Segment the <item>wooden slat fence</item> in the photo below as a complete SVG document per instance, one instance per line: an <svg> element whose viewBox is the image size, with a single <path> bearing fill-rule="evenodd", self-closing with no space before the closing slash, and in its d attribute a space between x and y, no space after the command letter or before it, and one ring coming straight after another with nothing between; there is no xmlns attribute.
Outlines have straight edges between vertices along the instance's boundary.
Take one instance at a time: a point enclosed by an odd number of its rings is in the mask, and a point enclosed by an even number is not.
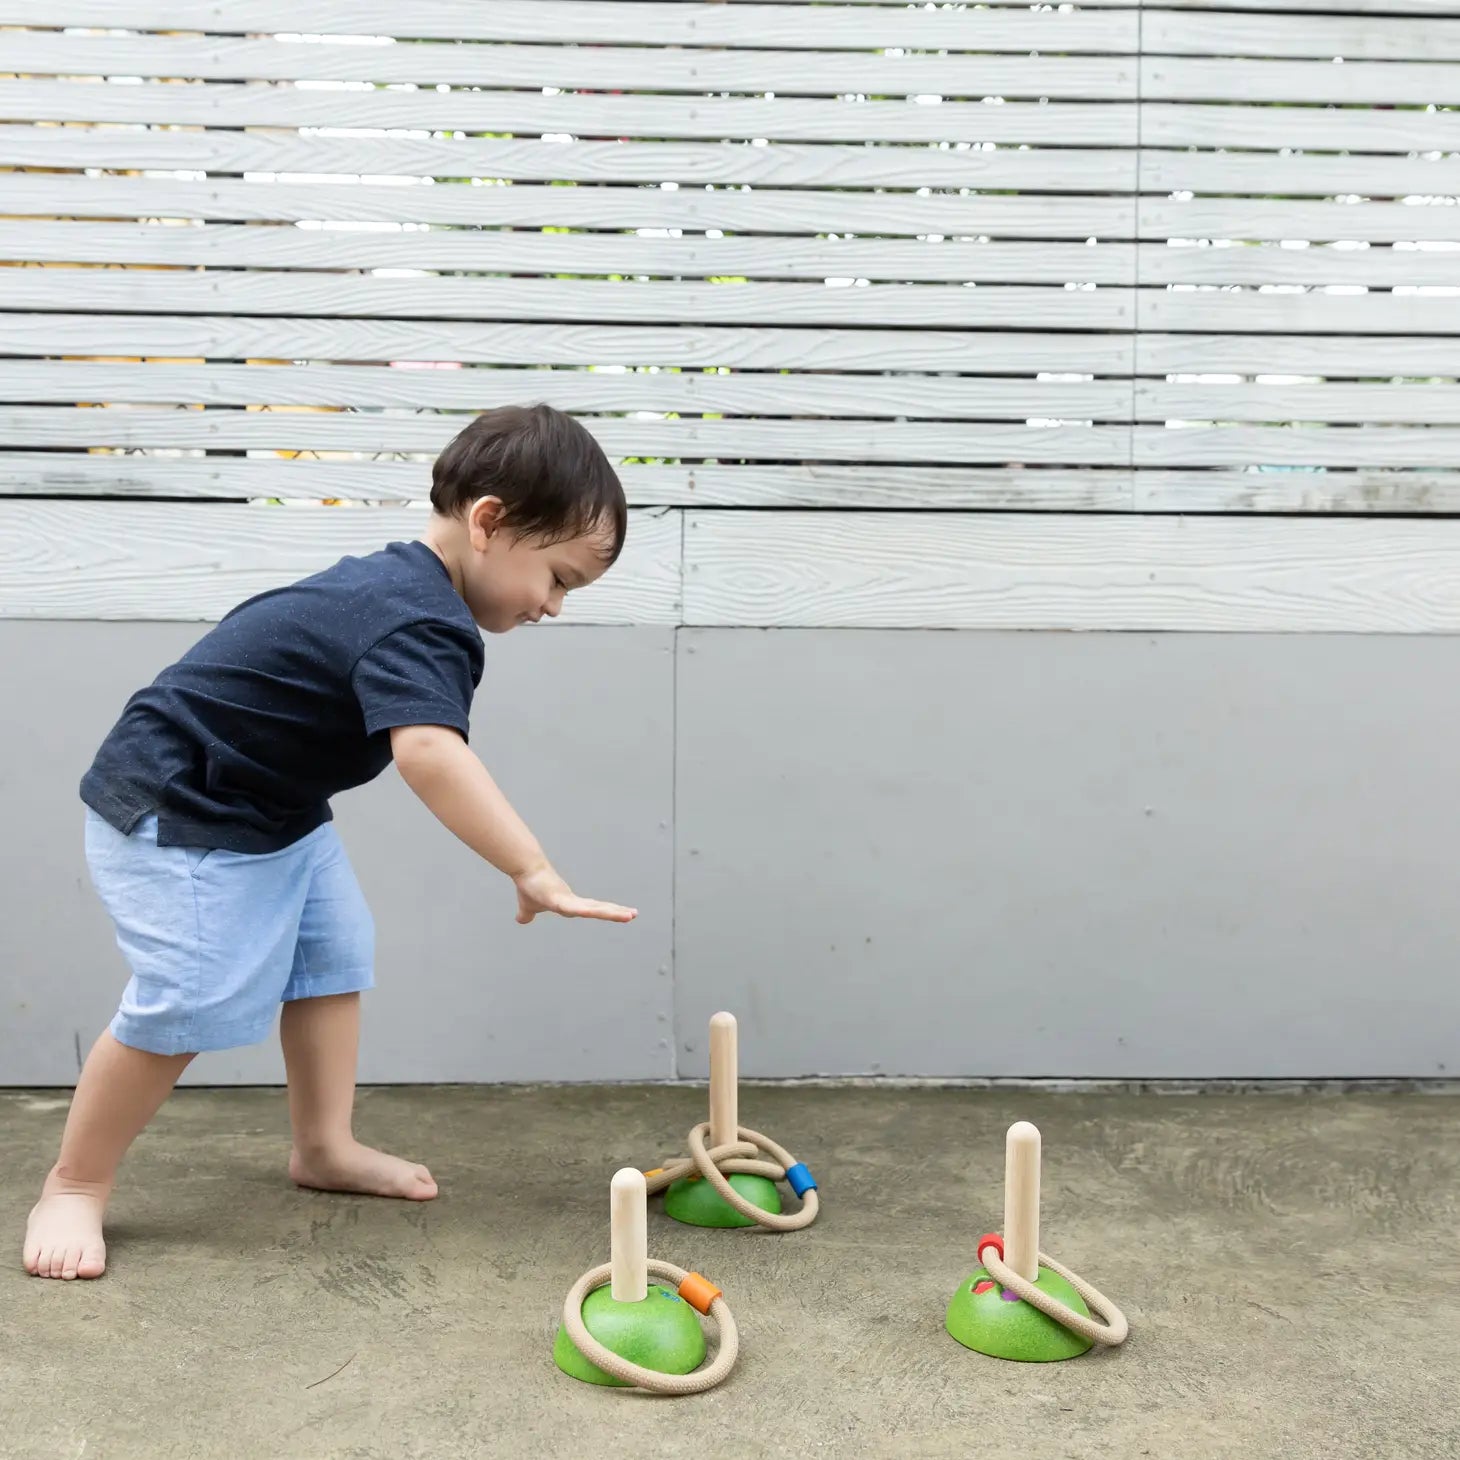
<svg viewBox="0 0 1460 1460"><path fill-rule="evenodd" d="M578 622L1418 632L1460 631L1460 259L1460 0L1248 0L910 6L875 0L415 0L0 0L0 616L210 618L245 593L419 527L431 456L478 408L541 399L578 414L621 466L635 514L626 562L571 609Z"/></svg>

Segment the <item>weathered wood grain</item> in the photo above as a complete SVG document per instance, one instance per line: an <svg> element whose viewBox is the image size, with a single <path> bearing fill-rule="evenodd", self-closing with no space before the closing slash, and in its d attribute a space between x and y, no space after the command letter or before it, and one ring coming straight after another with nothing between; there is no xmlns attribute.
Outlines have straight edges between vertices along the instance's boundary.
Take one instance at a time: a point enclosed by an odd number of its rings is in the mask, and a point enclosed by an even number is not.
<svg viewBox="0 0 1460 1460"><path fill-rule="evenodd" d="M1342 240L1383 242L1400 241L1454 242L1460 234L1460 208L1453 203L1315 202L1238 198L1159 199L1143 196L1137 203L1139 238L1166 239L1304 240L1321 243Z"/></svg>
<svg viewBox="0 0 1460 1460"><path fill-rule="evenodd" d="M347 8L332 0L181 0L172 3L145 3L141 0L69 0L46 14L53 25L239 35L297 33L469 41L562 43L694 47L739 46L751 35L762 49L878 48L1129 53L1138 48L1135 10L1079 12L819 6L815 9L779 4L615 3L611 0L418 0L406 9L388 0L352 0ZM0 2L0 24L35 25L36 9L20 0Z"/></svg>
<svg viewBox="0 0 1460 1460"><path fill-rule="evenodd" d="M1364 294L1298 293L1203 288L1198 290L1136 290L1139 328L1160 331L1254 332L1269 333L1370 333L1383 336L1430 334L1454 337L1460 330L1460 295L1447 295L1377 292Z"/></svg>
<svg viewBox="0 0 1460 1460"><path fill-rule="evenodd" d="M841 466L833 465L656 466L628 465L617 468L630 502L636 505L781 508L792 507L925 510L1124 511L1133 505L1133 474L1123 468ZM273 457L245 458L13 451L0 453L0 495L162 497L232 500L275 497L293 500L425 501L430 486L426 462L283 460Z"/></svg>
<svg viewBox="0 0 1460 1460"><path fill-rule="evenodd" d="M731 185L812 188L958 188L1080 193L1133 191L1136 183L1136 154L1132 150L904 145L867 146L807 143L760 145L692 142L572 141L359 135L340 137L277 131L71 129L16 124L0 126L0 166L197 171L214 176L261 173L622 184Z"/></svg>
<svg viewBox="0 0 1460 1460"><path fill-rule="evenodd" d="M193 224L181 226L139 223L0 221L0 260L280 269L399 269L497 274L580 274L627 277L847 279L906 282L966 282L1134 284L1137 248L1130 244L1042 243L977 243L914 239L646 237L635 234L538 233L462 228L357 231L345 228L308 228L287 224ZM1430 256L1404 255L1405 263L1425 267ZM1455 273L1452 258L1445 276L1413 282L1447 282ZM1190 282L1224 282L1198 277Z"/></svg>
<svg viewBox="0 0 1460 1460"><path fill-rule="evenodd" d="M1287 248L1278 242L1239 244L1231 246L1139 244L1136 270L1142 284L1268 284L1456 287L1460 274L1460 241L1431 247L1367 245L1360 247L1339 247L1321 244Z"/></svg>
<svg viewBox="0 0 1460 1460"><path fill-rule="evenodd" d="M234 360L453 361L500 365L672 366L747 369L992 372L1005 373L1041 371L1128 375L1134 358L1131 334L738 328L686 325L675 327L461 323L430 321L322 320L226 316L143 316L0 312L0 356L70 355Z"/></svg>
<svg viewBox="0 0 1460 1460"><path fill-rule="evenodd" d="M812 416L1005 420L1031 417L1130 419L1132 388L1127 380L1079 381L913 375L665 372L520 369L392 369L379 366L204 366L98 362L0 361L0 399L36 403L107 402L391 407L475 411L497 403L542 401L572 412L673 411L758 416Z"/></svg>
<svg viewBox="0 0 1460 1460"><path fill-rule="evenodd" d="M566 93L553 95L521 90L350 87L302 88L296 86L223 83L105 85L83 80L0 79L0 117L13 120L287 127L314 126L348 129L423 129L471 133L556 134L607 138L765 139L773 141L1005 143L1134 146L1137 140L1137 109L1133 103L1007 102L996 106L952 100L911 105L906 100L824 99L777 95L746 97ZM1390 129L1406 118L1389 118Z"/></svg>
<svg viewBox="0 0 1460 1460"><path fill-rule="evenodd" d="M636 89L681 93L774 91L779 95L834 95L860 93L882 96L932 94L977 98L988 95L1028 98L1132 99L1138 94L1133 57L899 54L832 50L680 49L622 46L457 45L427 42L406 45L294 44L267 39L130 36L99 37L41 31L15 31L6 36L6 67L14 73L35 76L127 76L221 80L319 80L577 89Z"/></svg>
<svg viewBox="0 0 1460 1460"><path fill-rule="evenodd" d="M1134 510L1141 512L1254 514L1435 515L1450 517L1460 513L1460 471L1391 470L1382 468L1302 471L1207 468L1203 469L1142 470L1134 473Z"/></svg>
<svg viewBox="0 0 1460 1460"><path fill-rule="evenodd" d="M1163 631L1460 632L1460 522L1147 517L930 516L923 514L689 513L685 532L685 619L693 625L721 625Z"/></svg>
<svg viewBox="0 0 1460 1460"><path fill-rule="evenodd" d="M1141 143L1149 147L1246 148L1274 151L1285 146L1327 151L1384 152L1454 150L1460 142L1460 112L1436 112L1419 109L1376 110L1333 106L1285 107L1277 114L1271 105L1241 105L1229 103L1163 102L1147 100L1139 107Z"/></svg>
<svg viewBox="0 0 1460 1460"><path fill-rule="evenodd" d="M33 269L17 271L5 283L5 302L14 309L68 311L85 304L105 313L180 313L434 319L659 323L987 328L1126 329L1136 321L1133 292L1118 288L1071 291L1052 286L892 284L837 289L821 283L760 282L735 284L518 279L395 278L315 273L223 270L185 273L114 270Z"/></svg>
<svg viewBox="0 0 1460 1460"><path fill-rule="evenodd" d="M1154 381L1145 379L1134 382L1134 407L1137 420L1180 420L1262 422L1293 421L1344 424L1388 423L1460 425L1460 390L1453 385L1323 383L1319 384L1263 383L1237 384Z"/></svg>
<svg viewBox="0 0 1460 1460"><path fill-rule="evenodd" d="M1220 101L1407 105L1451 105L1460 100L1460 65L1441 61L1415 60L1404 62L1360 61L1336 65L1329 61L1273 60L1256 58L1202 59L1145 55L1140 60L1140 96L1153 101Z"/></svg>
<svg viewBox="0 0 1460 1460"><path fill-rule="evenodd" d="M1446 60L1460 59L1460 20L1412 17L1396 13L1415 8L1399 0L1381 19L1305 14L1242 15L1193 13L1143 6L1141 14L1141 48L1149 54L1266 58L1304 58L1387 61ZM1273 10L1299 9L1274 3ZM1354 7L1335 3L1333 11Z"/></svg>
<svg viewBox="0 0 1460 1460"><path fill-rule="evenodd" d="M822 460L855 463L1001 463L1028 462L1122 465L1129 463L1130 433L1125 426L1036 426L981 423L735 420L650 420L586 417L581 420L611 457L638 456L703 459ZM303 413L287 410L193 410L146 407L106 409L0 406L0 444L28 448L47 446L157 447L223 450L263 449L430 453L438 451L466 424L461 416L364 412Z"/></svg>
<svg viewBox="0 0 1460 1460"><path fill-rule="evenodd" d="M1133 434L1133 461L1141 466L1253 464L1283 466L1449 467L1460 460L1460 430L1442 427L1356 426L1305 426L1229 425L1167 429L1138 425Z"/></svg>
<svg viewBox="0 0 1460 1460"><path fill-rule="evenodd" d="M1400 377L1454 377L1460 370L1454 340L1441 336L1168 334L1144 330L1135 337L1136 374L1159 376L1180 373L1286 374L1379 381Z"/></svg>
<svg viewBox="0 0 1460 1460"><path fill-rule="evenodd" d="M217 504L0 500L0 617L215 620L242 599L322 569L347 554L373 551L391 541L419 537L427 513L398 507L278 507ZM623 556L611 575L569 597L562 623L675 623L680 617L680 520L673 514L638 513L632 518Z"/></svg>
<svg viewBox="0 0 1460 1460"><path fill-rule="evenodd" d="M115 219L180 218L233 221L244 219L463 224L532 227L702 229L780 233L848 232L889 236L933 233L998 237L1122 239L1134 235L1133 197L963 194L779 189L664 190L656 187L436 184L395 185L367 182L189 181L31 173L6 177L6 208L13 215Z"/></svg>
<svg viewBox="0 0 1460 1460"><path fill-rule="evenodd" d="M1315 153L1197 152L1146 148L1140 154L1140 190L1147 192L1178 192L1332 197L1353 195L1389 200L1413 195L1460 194L1460 159L1454 156L1420 157ZM1278 141L1283 134L1277 129L1269 141Z"/></svg>

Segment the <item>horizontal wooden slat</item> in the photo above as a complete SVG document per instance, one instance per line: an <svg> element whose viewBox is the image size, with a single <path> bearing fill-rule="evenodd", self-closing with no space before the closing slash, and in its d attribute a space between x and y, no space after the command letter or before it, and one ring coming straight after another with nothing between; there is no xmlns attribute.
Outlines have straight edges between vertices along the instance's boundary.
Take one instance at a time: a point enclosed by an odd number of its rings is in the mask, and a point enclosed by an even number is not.
<svg viewBox="0 0 1460 1460"><path fill-rule="evenodd" d="M1173 192L1185 190L1201 193L1330 196L1354 194L1379 198L1460 193L1460 157L1404 158L1380 155L1272 154L1169 151L1151 148L1140 153L1139 186L1143 192Z"/></svg>
<svg viewBox="0 0 1460 1460"><path fill-rule="evenodd" d="M237 506L220 504L66 503L0 499L0 618L216 619L246 597L318 571L347 554L373 551L391 541L419 537L428 515L419 509ZM634 512L622 556L610 575L569 597L560 621L581 623L675 623L680 616L680 521L672 513Z"/></svg>
<svg viewBox="0 0 1460 1460"><path fill-rule="evenodd" d="M823 460L851 462L998 463L1034 462L1118 465L1129 463L1129 427L1104 427L837 421L689 420L655 421L580 417L609 456ZM0 407L0 447L82 446L253 449L429 453L439 451L465 424L463 417L433 414L392 416L349 412L314 414L285 411L191 410L135 408Z"/></svg>
<svg viewBox="0 0 1460 1460"><path fill-rule="evenodd" d="M1460 59L1460 21L1430 18L1417 20L1387 13L1382 21L1337 16L1199 14L1144 7L1141 14L1141 49L1148 54L1273 58L1304 58L1391 61ZM1290 9L1274 0L1273 10ZM1399 0L1394 11L1408 8Z"/></svg>
<svg viewBox="0 0 1460 1460"><path fill-rule="evenodd" d="M1460 296L1402 295L1383 292L1360 295L1302 294L1210 289L1146 290L1137 291L1139 324L1144 331L1303 332L1460 335ZM1456 363L1460 367L1460 348L1456 349Z"/></svg>
<svg viewBox="0 0 1460 1460"><path fill-rule="evenodd" d="M73 0L41 15L24 0L0 2L0 24L118 28L242 35L293 33L471 41L500 41L622 45L737 46L752 38L758 48L941 48L976 51L1132 52L1138 44L1135 10L1077 13L821 6L814 10L775 4L650 3L607 0L417 0L407 8L386 0L271 0L178 0L174 3L140 3L136 0Z"/></svg>
<svg viewBox="0 0 1460 1460"><path fill-rule="evenodd" d="M1460 370L1460 361L1453 341L1444 337L1190 334L1166 334L1144 330L1134 337L1138 375L1162 375L1178 373L1292 374L1374 380L1408 376L1454 377Z"/></svg>
<svg viewBox="0 0 1460 1460"><path fill-rule="evenodd" d="M1136 181L1135 152L1088 149L941 149L929 146L735 145L686 142L554 142L534 140L300 136L294 133L56 128L0 125L0 166L206 171L211 176L246 173L436 177L608 183L747 184L778 187L988 188L1067 192L1132 191Z"/></svg>
<svg viewBox="0 0 1460 1460"><path fill-rule="evenodd" d="M1139 133L1151 147L1289 147L1376 152L1454 150L1460 142L1460 111L1375 110L1326 106L1289 106L1282 111L1279 137L1271 106L1146 102L1141 105L1009 102L998 106L952 101L930 106L888 101L698 97L689 105L677 97L585 94L539 95L518 91L302 89L290 85L141 83L124 85L77 81L0 80L0 117L15 122L48 121L243 127L322 127L363 130L401 129L614 138L767 139L771 141L920 142L1035 145L1134 146Z"/></svg>
<svg viewBox="0 0 1460 1460"><path fill-rule="evenodd" d="M1169 429L1138 425L1133 435L1135 464L1143 466L1197 465L1448 467L1460 459L1460 430L1437 427L1357 426L1307 427L1236 425Z"/></svg>
<svg viewBox="0 0 1460 1460"><path fill-rule="evenodd" d="M427 502L431 486L429 466L424 462L207 457L198 455L151 455L132 452L38 451L0 450L0 497L49 497L166 498L210 500L286 499L290 501ZM679 505L694 499L686 493L688 467L640 468L675 475L676 481L665 483L665 497ZM630 496L631 506L650 505L661 499Z"/></svg>
<svg viewBox="0 0 1460 1460"><path fill-rule="evenodd" d="M405 407L476 410L498 402L545 402L572 412L679 411L765 416L862 416L949 419L1090 418L1100 420L1129 420L1132 401L1130 382L1038 380L965 377L751 373L728 375L696 371L642 372L488 369L391 369L378 366L196 366L68 362L0 362L0 399L33 403L104 402Z"/></svg>
<svg viewBox="0 0 1460 1460"><path fill-rule="evenodd" d="M0 260L315 269L382 268L500 273L688 276L693 277L867 278L876 281L1065 283L1133 284L1137 251L1133 245L1068 243L981 244L918 239L880 240L761 237L643 237L633 234L562 234L466 229L388 231L270 225L207 224L180 226L86 222L0 221ZM1401 257L1422 264L1430 257L1410 253ZM1449 266L1444 278L1412 282L1447 282L1456 270Z"/></svg>
<svg viewBox="0 0 1460 1460"><path fill-rule="evenodd" d="M1460 522L1257 520L1118 516L1087 518L691 512L685 536L685 618L690 625L723 625L1163 631L1460 632Z"/></svg>
<svg viewBox="0 0 1460 1460"><path fill-rule="evenodd" d="M685 621L691 624L1056 629L1379 632L1457 632L1460 623L1460 522L1272 521L1154 516L1089 518L694 512L685 525ZM210 504L0 502L0 616L215 619L245 596L314 572L348 552L362 552L420 531L421 515L399 509L265 508ZM632 524L625 559L596 586L572 596L564 622L674 622L680 522L671 516Z"/></svg>
<svg viewBox="0 0 1460 1460"><path fill-rule="evenodd" d="M1460 65L1440 62L1356 62L1337 65L1331 62L1248 59L1187 59L1146 55L1140 60L1140 96L1155 101L1208 101L1428 105L1452 105L1460 101Z"/></svg>
<svg viewBox="0 0 1460 1460"><path fill-rule="evenodd" d="M616 468L631 503L741 507L819 507L1057 511L1128 511L1133 499L1132 474L1124 468L976 467L717 465L663 466L627 465ZM282 460L273 458L163 457L154 455L0 451L0 495L313 499L334 498L363 501L426 500L430 472L423 462Z"/></svg>
<svg viewBox="0 0 1460 1460"><path fill-rule="evenodd" d="M199 29L203 31L222 32L229 28L225 21L232 17L232 6L227 6L220 0L212 0L213 23L179 29ZM1082 10L1133 10L1134 0L1080 0L1079 6L1071 8ZM76 0L80 4L85 4L88 16L111 15L111 0ZM902 0L838 0L838 3L853 6L878 6L895 7ZM440 0L445 4L458 4L465 15L469 16L481 0ZM1358 0L1358 4L1349 4L1342 0L1336 0L1328 9L1339 10L1362 9L1365 3L1374 3L1374 0ZM346 20L334 19L333 35L355 35ZM1406 10L1422 10L1426 7L1448 2L1448 0L1419 0L1414 4L1406 4ZM1029 0L986 0L992 6L1025 7ZM723 0L739 11L750 4L764 3L764 0ZM778 4L790 4L795 7L801 4L823 4L826 0L774 0ZM1313 5L1315 0L1297 0L1284 9L1301 10L1304 4ZM160 23L157 25L133 25L129 29L175 29ZM1231 0L1231 10L1251 5L1254 0ZM381 34L400 30L400 15L396 12L396 19ZM702 4L705 0L665 0L673 4ZM1166 9L1177 9L1187 3L1187 0L1171 0ZM1261 9L1271 9L1274 0L1257 0ZM1203 0L1198 9L1208 9L1211 0ZM66 25L79 25L79 20L66 19ZM314 0L321 6L327 6L329 0ZM34 18L22 23L36 25ZM66 9L66 16L72 15L72 10ZM322 31L310 34L328 34ZM13 5L19 0L9 0ZM181 0L182 4L192 0Z"/></svg>
<svg viewBox="0 0 1460 1460"><path fill-rule="evenodd" d="M46 120L187 125L410 129L619 138L767 139L774 141L899 141L1132 146L1137 141L1136 106L1122 103L973 103L910 104L906 101L697 97L687 106L683 97L586 94L540 95L528 91L304 88L285 85L191 84L102 84L76 81L0 80L0 117L16 121Z"/></svg>
<svg viewBox="0 0 1460 1460"><path fill-rule="evenodd" d="M1123 329L1134 324L1153 330L1445 334L1460 333L1460 296L1398 294L1297 294L1220 289L1070 290L1054 287L915 285L875 285L849 290L797 283L697 284L564 280L413 278L287 273L185 273L76 269L19 269L0 276L7 305L14 308L71 311L83 303L103 312L182 312L407 319L525 320L787 324Z"/></svg>
<svg viewBox="0 0 1460 1460"><path fill-rule="evenodd" d="M333 321L215 316L172 317L0 313L0 356L70 356L373 361L452 361L493 364L672 366L751 369L988 371L1003 374L1039 371L1122 375L1129 374L1134 350L1130 334L767 329L684 326L673 328L453 323L429 321Z"/></svg>
<svg viewBox="0 0 1460 1460"><path fill-rule="evenodd" d="M1271 105L1177 104L1146 101L1139 107L1142 142L1149 147L1233 147L1272 150L1285 146L1325 151L1393 152L1453 150L1460 146L1460 112L1433 112L1420 109L1378 110L1324 106L1289 106L1275 114Z"/></svg>
<svg viewBox="0 0 1460 1460"><path fill-rule="evenodd" d="M890 284L838 289L818 283L670 283L581 280L406 278L309 273L212 271L206 273L54 268L0 270L0 285L7 308L68 310L85 305L106 312L205 313L351 317L659 323L663 322L978 327L1129 328L1135 319L1132 291L1116 288L1071 291L1059 287L979 286Z"/></svg>
<svg viewBox="0 0 1460 1460"><path fill-rule="evenodd" d="M667 228L753 230L783 234L830 231L885 235L930 233L1040 238L1087 237L1129 238L1133 228L1133 199L1116 197L1050 197L776 190L664 190L651 187L411 185L324 183L253 183L235 180L184 182L170 180L17 174L5 178L5 207L9 213L48 217L326 220L604 228Z"/></svg>
<svg viewBox="0 0 1460 1460"><path fill-rule="evenodd" d="M1460 471L1322 470L1146 470L1135 473L1135 508L1144 513L1320 513L1354 515L1452 515L1460 513Z"/></svg>
<svg viewBox="0 0 1460 1460"><path fill-rule="evenodd" d="M964 243L916 239L656 238L627 234L556 234L460 229L393 231L222 224L178 226L134 223L0 221L0 260L316 269L397 268L459 272L717 277L852 278L923 281L1135 283L1138 264L1141 283L1452 285L1460 275L1460 248L1397 249L1385 246L1284 248L1276 244L1226 247L1063 243Z"/></svg>
<svg viewBox="0 0 1460 1460"><path fill-rule="evenodd" d="M1138 380L1135 384L1134 408L1137 420L1190 420L1260 422L1296 421L1344 424L1386 423L1460 425L1460 390L1451 385L1322 383L1318 384L1235 384Z"/></svg>
<svg viewBox="0 0 1460 1460"><path fill-rule="evenodd" d="M7 33L5 67L16 74L244 80L345 80L396 83L650 90L693 94L720 91L812 95L863 93L885 97L936 94L968 98L995 96L1122 100L1136 97L1136 63L1130 57L1103 57L883 54L877 52L661 49L609 46L457 45L427 42L400 45L294 44L272 40L121 36L101 38L39 31Z"/></svg>
<svg viewBox="0 0 1460 1460"><path fill-rule="evenodd" d="M1314 512L1356 514L1451 514L1460 512L1460 472L1374 469L1316 470L1049 468L765 466L625 466L618 469L632 503L747 507L1100 512ZM52 452L0 452L0 495L208 498L225 499L263 498L424 501L430 480L423 463L162 457L134 454L83 454Z"/></svg>
<svg viewBox="0 0 1460 1460"><path fill-rule="evenodd" d="M1423 249L1376 246L1341 248L1329 246L1286 247L1273 243L1219 247L1143 244L1138 247L1139 277L1142 283L1249 284L1454 286L1460 277L1460 247Z"/></svg>
<svg viewBox="0 0 1460 1460"><path fill-rule="evenodd" d="M1345 13L1380 15L1387 18L1397 14L1453 16L1457 14L1456 0L1160 0L1161 8L1167 10L1210 10L1306 12ZM866 3L881 3L881 0L865 0ZM787 3L800 3L800 0L787 0Z"/></svg>
<svg viewBox="0 0 1460 1460"><path fill-rule="evenodd" d="M1304 239L1320 242L1341 240L1453 242L1460 234L1460 209L1453 205L1364 202L1356 204L1245 199L1213 199L1171 200L1146 197L1138 200L1140 238Z"/></svg>

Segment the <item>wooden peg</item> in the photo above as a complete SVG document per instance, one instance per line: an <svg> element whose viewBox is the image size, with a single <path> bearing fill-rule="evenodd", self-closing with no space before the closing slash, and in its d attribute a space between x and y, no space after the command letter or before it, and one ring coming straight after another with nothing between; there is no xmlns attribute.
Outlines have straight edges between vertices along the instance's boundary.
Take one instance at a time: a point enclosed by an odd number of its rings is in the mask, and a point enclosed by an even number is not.
<svg viewBox="0 0 1460 1460"><path fill-rule="evenodd" d="M1027 1281L1034 1282L1038 1275L1041 1139L1039 1130L1026 1120L1012 1124L1007 1133L1005 1187L1004 1262Z"/></svg>
<svg viewBox="0 0 1460 1460"><path fill-rule="evenodd" d="M647 1298L647 1197L645 1176L638 1168L627 1167L615 1172L611 1182L611 1297L617 1301L635 1303Z"/></svg>
<svg viewBox="0 0 1460 1460"><path fill-rule="evenodd" d="M722 1011L713 1015L710 1021L710 1121L709 1144L711 1149L737 1141L738 1135L738 1025L734 1015Z"/></svg>

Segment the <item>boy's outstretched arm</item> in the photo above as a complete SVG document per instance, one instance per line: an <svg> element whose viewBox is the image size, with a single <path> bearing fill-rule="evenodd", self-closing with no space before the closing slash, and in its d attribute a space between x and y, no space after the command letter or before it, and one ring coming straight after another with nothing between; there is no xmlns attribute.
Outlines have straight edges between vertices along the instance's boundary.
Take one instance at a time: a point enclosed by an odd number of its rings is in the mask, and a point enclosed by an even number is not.
<svg viewBox="0 0 1460 1460"><path fill-rule="evenodd" d="M399 773L412 790L451 832L515 883L518 895L518 922L527 924L540 912L628 923L637 916L635 909L576 896L551 865L538 842L458 732L444 726L416 725L393 728L390 732L392 752Z"/></svg>

